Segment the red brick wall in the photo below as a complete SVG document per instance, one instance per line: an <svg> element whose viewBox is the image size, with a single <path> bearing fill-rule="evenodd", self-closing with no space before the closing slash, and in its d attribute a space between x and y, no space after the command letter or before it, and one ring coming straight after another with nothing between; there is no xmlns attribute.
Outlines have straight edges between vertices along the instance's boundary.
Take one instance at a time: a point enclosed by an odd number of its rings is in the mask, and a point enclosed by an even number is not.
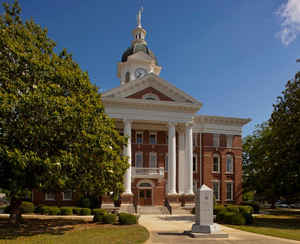
<svg viewBox="0 0 300 244"><path fill-rule="evenodd" d="M45 193L40 191L34 190L33 191L33 202L35 205L42 204L52 206L75 206L79 199L79 196L74 193L73 192L72 200L63 200L63 196L62 192L56 192L56 195L55 200L45 200Z"/></svg>
<svg viewBox="0 0 300 244"><path fill-rule="evenodd" d="M158 96L161 101L175 101L169 97L165 95L159 91L151 87L149 87L145 89L134 94L127 97L128 98L142 99L143 95L147 94L148 93L152 93Z"/></svg>

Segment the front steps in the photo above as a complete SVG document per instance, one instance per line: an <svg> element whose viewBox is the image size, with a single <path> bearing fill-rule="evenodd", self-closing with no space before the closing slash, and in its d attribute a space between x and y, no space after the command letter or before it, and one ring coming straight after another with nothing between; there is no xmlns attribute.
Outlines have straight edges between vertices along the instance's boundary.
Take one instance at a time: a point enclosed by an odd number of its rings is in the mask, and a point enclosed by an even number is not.
<svg viewBox="0 0 300 244"><path fill-rule="evenodd" d="M137 214L146 215L156 215L165 214L163 215L169 214L169 213L166 207L162 206L138 206L137 209Z"/></svg>

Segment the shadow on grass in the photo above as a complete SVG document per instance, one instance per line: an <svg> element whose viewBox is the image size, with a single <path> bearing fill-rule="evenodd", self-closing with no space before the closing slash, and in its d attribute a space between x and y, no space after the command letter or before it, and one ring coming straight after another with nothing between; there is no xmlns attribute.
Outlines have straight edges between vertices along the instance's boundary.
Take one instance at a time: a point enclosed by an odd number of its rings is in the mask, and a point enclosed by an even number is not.
<svg viewBox="0 0 300 244"><path fill-rule="evenodd" d="M265 216L260 216L262 217L256 217L252 226L263 227L271 228L286 229L290 229L299 230L300 232L300 217L296 218L281 218L269 216L263 217Z"/></svg>
<svg viewBox="0 0 300 244"><path fill-rule="evenodd" d="M8 219L0 219L0 239L16 239L17 237L34 236L32 235L46 234L61 235L68 231L73 230L75 225L86 223L85 221L81 220L54 219L23 219L23 223L19 227L15 227L9 224Z"/></svg>

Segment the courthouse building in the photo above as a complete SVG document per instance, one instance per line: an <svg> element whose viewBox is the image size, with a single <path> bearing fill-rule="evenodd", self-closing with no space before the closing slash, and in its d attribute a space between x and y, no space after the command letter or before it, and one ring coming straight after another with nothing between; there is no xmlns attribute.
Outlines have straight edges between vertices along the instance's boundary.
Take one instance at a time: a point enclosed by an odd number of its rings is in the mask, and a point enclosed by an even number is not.
<svg viewBox="0 0 300 244"><path fill-rule="evenodd" d="M125 191L120 199L122 204L133 203L139 205L163 205L166 198L170 203L187 204L193 201L195 191L200 185L205 184L213 189L216 200L222 203L240 203L242 196L242 127L250 121L250 119L200 115L196 113L202 108L202 103L176 87L169 82L160 77L161 66L159 66L157 59L145 41L146 31L141 24L141 12L139 12L137 27L132 31L133 39L130 47L124 52L120 61L117 65L117 75L120 80L120 85L102 94L102 98L106 113L115 120L119 132L129 137L128 146L123 150L131 165L124 178ZM35 201L47 204L48 200L54 200L56 196L48 194L36 194L39 199ZM61 200L72 203L72 193L63 193ZM104 200L103 205L109 202Z"/></svg>

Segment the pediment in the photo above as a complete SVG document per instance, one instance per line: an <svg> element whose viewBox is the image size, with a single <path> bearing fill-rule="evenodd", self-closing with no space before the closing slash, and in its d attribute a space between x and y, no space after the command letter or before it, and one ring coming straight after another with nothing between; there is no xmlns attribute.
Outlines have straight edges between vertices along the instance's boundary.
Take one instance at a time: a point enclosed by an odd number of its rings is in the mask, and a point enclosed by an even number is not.
<svg viewBox="0 0 300 244"><path fill-rule="evenodd" d="M158 96L160 101L165 101L177 103L183 103L197 105L201 106L202 104L197 100L187 94L170 83L164 80L158 76L152 73L150 73L139 79L135 80L123 85L121 85L106 92L102 94L103 99L104 97L112 98L123 98L132 99L130 98L139 99L143 99L143 96L148 93L152 93Z"/></svg>

